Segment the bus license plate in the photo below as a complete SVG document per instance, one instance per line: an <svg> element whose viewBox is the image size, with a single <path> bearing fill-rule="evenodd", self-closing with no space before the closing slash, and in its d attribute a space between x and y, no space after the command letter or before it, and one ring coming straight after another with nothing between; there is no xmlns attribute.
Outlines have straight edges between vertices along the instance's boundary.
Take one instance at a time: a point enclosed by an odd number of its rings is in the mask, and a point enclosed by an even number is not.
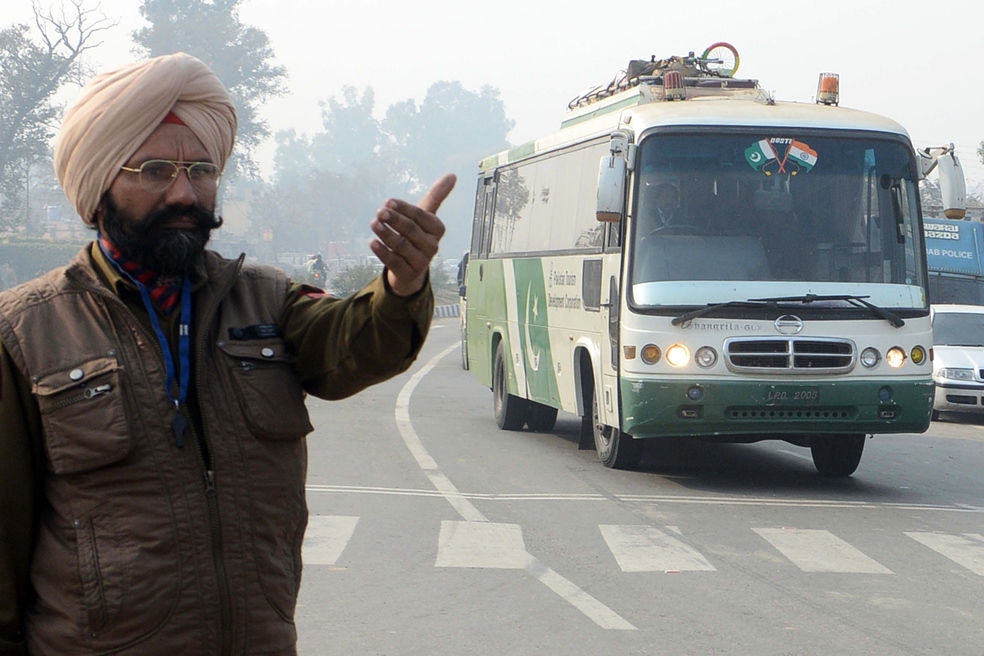
<svg viewBox="0 0 984 656"><path fill-rule="evenodd" d="M788 386L770 385L765 387L764 392L766 405L816 405L820 404L820 394L819 387L813 386Z"/></svg>

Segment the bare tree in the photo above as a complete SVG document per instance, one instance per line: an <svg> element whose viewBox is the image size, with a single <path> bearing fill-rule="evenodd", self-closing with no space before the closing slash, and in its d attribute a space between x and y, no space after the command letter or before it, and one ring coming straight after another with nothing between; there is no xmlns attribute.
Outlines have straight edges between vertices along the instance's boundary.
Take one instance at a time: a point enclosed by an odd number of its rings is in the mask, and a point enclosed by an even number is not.
<svg viewBox="0 0 984 656"><path fill-rule="evenodd" d="M27 218L28 170L32 164L49 157L49 146L61 108L53 103L53 96L66 84L80 84L91 74L81 58L84 53L99 45L98 35L116 25L94 10L85 8L83 0L72 0L56 8L43 9L33 2L34 25L18 24L0 30L0 193L4 197L0 209L0 228L23 224Z"/></svg>

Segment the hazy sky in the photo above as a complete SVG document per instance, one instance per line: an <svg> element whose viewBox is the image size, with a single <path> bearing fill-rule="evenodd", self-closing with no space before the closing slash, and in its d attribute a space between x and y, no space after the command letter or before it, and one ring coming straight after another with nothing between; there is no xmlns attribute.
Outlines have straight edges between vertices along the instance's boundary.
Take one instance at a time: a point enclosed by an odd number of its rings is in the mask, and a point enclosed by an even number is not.
<svg viewBox="0 0 984 656"><path fill-rule="evenodd" d="M983 7L972 0L827 0L807 3L802 0L699 0L695 2L544 0L500 0L482 3L463 0L359 0L342 2L299 0L243 0L240 19L267 32L277 59L290 73L288 96L270 101L261 111L274 131L291 127L309 134L321 129L318 101L340 95L343 86L374 87L378 116L392 103L409 98L421 102L429 85L440 80L457 80L474 92L487 84L499 89L509 118L516 124L508 139L515 145L559 128L569 100L590 87L607 82L632 59L698 53L715 41L729 41L741 54L738 76L757 79L779 99L812 103L820 71L840 73L842 105L887 115L906 126L916 148L955 142L971 188L984 192L984 168L975 151L984 138ZM89 58L98 70L132 61L130 33L142 24L138 0L100 0L98 10L119 22ZM30 0L2 0L0 26L31 19ZM273 156L269 145L258 153L265 159ZM97 0L82 0L92 8Z"/></svg>

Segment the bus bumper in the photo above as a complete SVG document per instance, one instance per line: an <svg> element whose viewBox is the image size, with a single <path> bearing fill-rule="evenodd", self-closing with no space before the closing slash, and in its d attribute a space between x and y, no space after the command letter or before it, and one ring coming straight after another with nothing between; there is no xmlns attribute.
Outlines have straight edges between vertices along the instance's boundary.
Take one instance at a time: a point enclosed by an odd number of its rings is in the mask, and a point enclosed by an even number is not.
<svg viewBox="0 0 984 656"><path fill-rule="evenodd" d="M921 433L929 428L934 398L934 383L929 377L924 380L873 380L832 382L784 381L737 381L681 382L623 378L620 386L621 398L622 430L636 437L742 435L761 434L763 439L794 434Z"/></svg>

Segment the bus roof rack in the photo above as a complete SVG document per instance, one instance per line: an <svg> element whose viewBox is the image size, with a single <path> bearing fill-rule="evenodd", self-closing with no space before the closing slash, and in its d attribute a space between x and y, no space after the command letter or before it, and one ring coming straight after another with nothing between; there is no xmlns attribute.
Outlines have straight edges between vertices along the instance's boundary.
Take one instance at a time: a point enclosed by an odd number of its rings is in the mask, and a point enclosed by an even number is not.
<svg viewBox="0 0 984 656"><path fill-rule="evenodd" d="M730 89L759 89L758 81L750 79L737 79L731 76L737 69L738 54L736 50L728 44L719 43L709 48L699 58L692 52L687 56L674 56L657 60L654 54L649 60L632 60L607 84L594 87L574 98L568 104L568 109L574 110L618 94L638 86L651 86L667 88L667 77L671 80L670 85L703 90L720 90L719 93L702 93L698 95L717 95ZM722 60L708 56L716 52L715 46L723 47L733 55L732 65L722 64ZM668 99L686 97L681 94L664 94L652 99Z"/></svg>

